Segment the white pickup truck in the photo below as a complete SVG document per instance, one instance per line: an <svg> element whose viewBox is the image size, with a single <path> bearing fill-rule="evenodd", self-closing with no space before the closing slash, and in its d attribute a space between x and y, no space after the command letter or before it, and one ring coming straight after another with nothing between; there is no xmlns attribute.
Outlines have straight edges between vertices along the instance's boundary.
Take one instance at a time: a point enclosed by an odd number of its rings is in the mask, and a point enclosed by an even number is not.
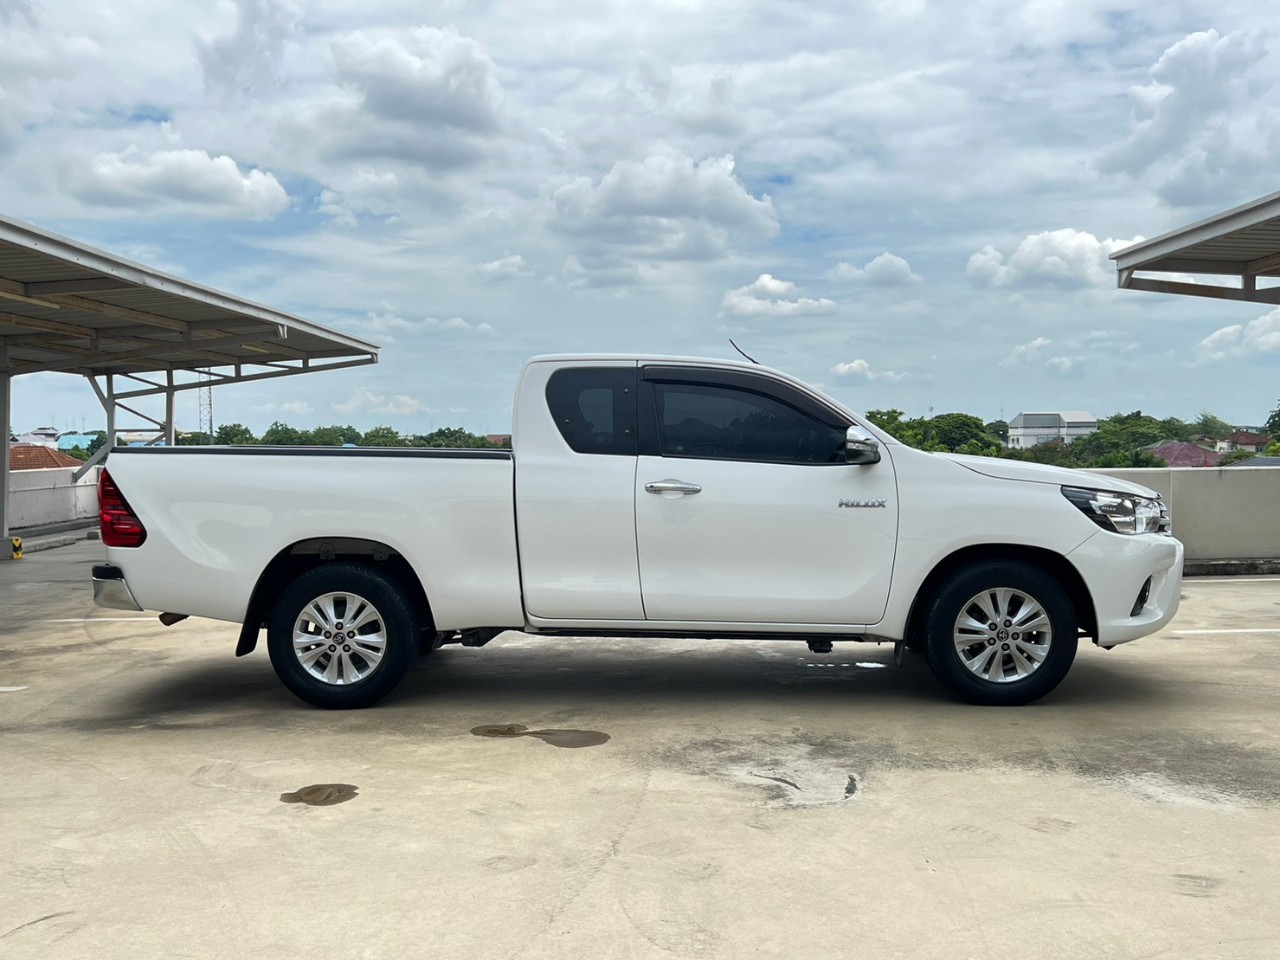
<svg viewBox="0 0 1280 960"><path fill-rule="evenodd" d="M923 654L938 679L958 697L981 704L1023 704L1043 697L1064 679L1082 634L1106 649L1154 632L1170 621L1179 604L1183 554L1157 493L1119 479L1009 460L925 453L903 445L842 405L781 372L733 361L589 356L535 358L521 371L514 408L514 450L233 447L127 448L113 451L100 483L100 521L109 563L94 568L95 599L103 607L164 611L165 623L193 614L243 624L236 654L251 652L264 625L271 661L280 679L300 698L324 708L364 707L391 692L419 654L451 641L479 647L505 629L531 634L796 639L823 653L836 641L890 641Z"/></svg>

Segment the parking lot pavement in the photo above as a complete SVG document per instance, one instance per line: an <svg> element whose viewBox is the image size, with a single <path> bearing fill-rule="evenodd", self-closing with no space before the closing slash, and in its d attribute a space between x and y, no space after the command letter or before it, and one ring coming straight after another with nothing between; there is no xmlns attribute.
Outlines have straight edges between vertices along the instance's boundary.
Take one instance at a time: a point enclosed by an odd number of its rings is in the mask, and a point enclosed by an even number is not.
<svg viewBox="0 0 1280 960"><path fill-rule="evenodd" d="M1165 633L1110 652L1085 648L1062 688L1037 706L999 710L951 702L917 659L897 670L888 647L842 644L820 656L795 643L499 638L484 649L449 647L425 659L394 698L367 712L333 713L307 708L277 685L263 651L234 660L235 627L199 620L164 629L151 616L94 610L88 576L101 544L79 544L0 566L0 957L16 958L267 957L593 958L1115 957L1274 958L1280 942L1280 652L1280 577L1186 582L1184 610ZM519 725L531 731L585 731L605 735L476 736L473 728Z"/></svg>

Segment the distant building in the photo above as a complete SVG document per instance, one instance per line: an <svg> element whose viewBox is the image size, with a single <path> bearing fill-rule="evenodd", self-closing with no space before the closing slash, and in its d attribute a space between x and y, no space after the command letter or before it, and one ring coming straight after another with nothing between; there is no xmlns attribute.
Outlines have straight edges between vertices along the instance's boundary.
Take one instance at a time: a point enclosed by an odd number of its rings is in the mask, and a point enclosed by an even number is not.
<svg viewBox="0 0 1280 960"><path fill-rule="evenodd" d="M58 445L59 432L51 426L39 427L28 433L18 435L16 439L19 444L32 444L56 449Z"/></svg>
<svg viewBox="0 0 1280 960"><path fill-rule="evenodd" d="M1280 456L1256 456L1248 459L1237 461L1229 465L1231 468L1240 467L1280 467Z"/></svg>
<svg viewBox="0 0 1280 960"><path fill-rule="evenodd" d="M1238 450L1245 450L1257 453L1263 452L1268 444L1268 437L1259 433L1242 430L1238 430L1226 438L1216 441L1215 451L1222 453L1232 452Z"/></svg>
<svg viewBox="0 0 1280 960"><path fill-rule="evenodd" d="M486 440L498 447L511 447L511 434L491 434L484 436Z"/></svg>
<svg viewBox="0 0 1280 960"><path fill-rule="evenodd" d="M1164 460L1167 467L1217 467L1223 455L1215 451L1206 449L1194 443L1170 440L1150 445L1144 448L1147 452Z"/></svg>
<svg viewBox="0 0 1280 960"><path fill-rule="evenodd" d="M1022 449L1057 440L1067 443L1097 431L1098 427L1097 420L1092 414L1082 411L1060 411L1056 412L1024 412L1017 415L1009 422L1007 447L1014 449Z"/></svg>
<svg viewBox="0 0 1280 960"><path fill-rule="evenodd" d="M82 467L82 462L45 444L31 443L20 443L10 447L10 463L12 471L74 467Z"/></svg>
<svg viewBox="0 0 1280 960"><path fill-rule="evenodd" d="M64 451L68 451L77 447L87 450L90 446L98 438L94 435L88 434L67 433L60 436L57 441L57 449Z"/></svg>

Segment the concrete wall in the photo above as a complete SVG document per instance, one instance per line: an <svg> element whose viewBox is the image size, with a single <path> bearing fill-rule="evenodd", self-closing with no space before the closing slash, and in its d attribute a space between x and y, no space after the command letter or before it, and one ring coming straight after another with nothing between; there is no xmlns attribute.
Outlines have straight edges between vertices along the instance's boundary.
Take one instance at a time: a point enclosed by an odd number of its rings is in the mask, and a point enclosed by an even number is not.
<svg viewBox="0 0 1280 960"><path fill-rule="evenodd" d="M1091 471L1129 480L1150 487L1163 495L1171 513L1174 535L1185 543L1189 560L1280 558L1280 467L1228 467L1221 468L1096 469Z"/></svg>
<svg viewBox="0 0 1280 960"><path fill-rule="evenodd" d="M97 483L100 467L94 467L83 476L79 483L73 484L71 478L76 468L61 468L13 471L11 475L8 525L12 529L92 517L97 514Z"/></svg>

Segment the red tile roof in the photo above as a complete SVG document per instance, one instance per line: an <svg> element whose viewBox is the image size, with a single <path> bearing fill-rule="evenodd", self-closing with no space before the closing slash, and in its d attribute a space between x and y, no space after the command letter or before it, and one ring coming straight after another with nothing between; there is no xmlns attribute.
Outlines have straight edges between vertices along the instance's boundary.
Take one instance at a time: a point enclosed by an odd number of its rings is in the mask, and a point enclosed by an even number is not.
<svg viewBox="0 0 1280 960"><path fill-rule="evenodd" d="M1227 441L1239 445L1247 445L1251 446L1264 445L1268 442L1268 438L1264 435L1259 434L1246 431L1238 431L1225 438Z"/></svg>
<svg viewBox="0 0 1280 960"><path fill-rule="evenodd" d="M79 467L83 462L54 449L36 444L17 444L10 447L10 462L12 471L54 468Z"/></svg>
<svg viewBox="0 0 1280 960"><path fill-rule="evenodd" d="M1164 460L1168 467L1210 467L1217 466L1222 457L1220 453L1197 446L1191 443L1175 441L1168 441L1158 445L1147 447L1148 452Z"/></svg>

